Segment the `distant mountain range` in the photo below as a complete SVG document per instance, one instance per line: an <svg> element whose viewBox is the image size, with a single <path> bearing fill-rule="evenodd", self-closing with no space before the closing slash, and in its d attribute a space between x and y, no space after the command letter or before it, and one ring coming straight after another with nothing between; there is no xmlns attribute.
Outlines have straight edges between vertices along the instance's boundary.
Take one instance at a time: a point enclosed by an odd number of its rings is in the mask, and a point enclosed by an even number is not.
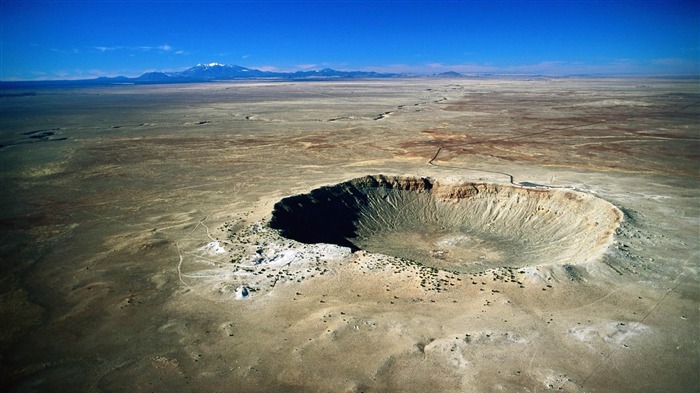
<svg viewBox="0 0 700 393"><path fill-rule="evenodd" d="M100 77L92 79L70 80L0 81L0 89L4 90L36 87L67 86L111 85L130 84L154 84L195 83L219 81L244 80L335 80L426 77L439 78L511 78L544 79L568 77L605 77L605 75L591 74L581 74L565 76L547 76L539 74L508 74L490 73L464 74L454 71L450 71L428 75L401 73L383 73L368 71L341 71L328 68L317 70L286 72L265 71L234 65L227 65L218 63L198 64L181 72L149 72L137 77ZM0 97L13 96L17 94L25 95L29 93L4 92L0 91ZM681 79L690 77L685 75L679 76L667 75L658 77L674 79ZM695 80L699 76L689 76Z"/></svg>
<svg viewBox="0 0 700 393"><path fill-rule="evenodd" d="M92 79L72 80L4 81L0 81L0 88L5 90L38 87L67 86L114 85L127 84L156 84L195 83L219 81L244 80L290 80L297 81L330 80L373 79L386 78L412 78L421 77L444 78L508 78L512 77L543 78L543 75L518 75L483 73L475 74L466 74L450 71L428 75L423 75L403 73L383 73L368 71L341 71L328 68L317 70L286 72L265 71L234 65L228 65L217 63L210 63L206 64L200 64L179 72L149 72L137 77L100 77ZM10 96L27 93L5 92L0 91L0 97Z"/></svg>
<svg viewBox="0 0 700 393"><path fill-rule="evenodd" d="M134 78L121 76L115 77L100 77L95 79L73 80L63 80L2 82L2 87L9 88L14 86L39 85L99 85L122 84L150 84L183 83L236 80L259 79L282 80L323 80L346 79L389 78L416 76L406 74L370 72L366 71L340 71L327 68L320 70L288 72L276 72L247 68L236 65L228 65L217 63L200 64L180 72L149 72ZM455 73L449 76L461 75Z"/></svg>
<svg viewBox="0 0 700 393"><path fill-rule="evenodd" d="M327 68L319 71L273 72L247 68L236 65L228 65L217 63L200 64L180 72L152 72L144 74L136 78L125 78L135 83L175 83L249 79L286 79L293 80L324 79L377 78L388 78L395 77L399 74L356 71L339 71ZM123 81L124 78L105 78L109 80Z"/></svg>

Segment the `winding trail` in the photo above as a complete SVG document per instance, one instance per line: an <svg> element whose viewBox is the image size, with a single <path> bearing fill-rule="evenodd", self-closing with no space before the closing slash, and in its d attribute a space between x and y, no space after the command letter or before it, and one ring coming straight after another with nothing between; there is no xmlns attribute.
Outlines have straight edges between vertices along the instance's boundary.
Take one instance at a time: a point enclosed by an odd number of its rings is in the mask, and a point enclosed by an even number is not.
<svg viewBox="0 0 700 393"><path fill-rule="evenodd" d="M534 187L557 188L570 188L565 186L549 186L526 182L515 182L513 175L505 172L492 171L476 168L441 165L434 163L443 149L448 146L454 146L458 144L440 146L432 158L428 161L428 165L453 169L468 170L501 175L508 177L510 184L523 187ZM480 144L492 142L497 142L517 139L544 134L554 131L560 131L567 130L605 123L608 121L606 120L602 120L596 122L551 129L525 134L506 137L479 142Z"/></svg>
<svg viewBox="0 0 700 393"><path fill-rule="evenodd" d="M428 165L445 168L465 170L469 170L482 172L502 175L508 177L511 184L518 186L527 186L522 184L514 182L514 176L505 172L491 171L477 168L465 167L452 166L435 164L434 162L438 157L440 153L445 146L440 146L432 158L428 161ZM544 187L549 187L547 186L541 186Z"/></svg>
<svg viewBox="0 0 700 393"><path fill-rule="evenodd" d="M508 173L488 170L478 168L441 165L435 163L443 149L449 146L457 146L461 144L441 145L427 164L438 167L463 170L468 170L501 175L508 177L510 183L517 186L528 187L564 188L570 188L563 186L550 186L542 185L526 182L515 182L514 176ZM545 134L555 131L561 131L585 127L606 123L608 120L602 120L583 124L557 128L547 129L541 131L489 140L479 142L480 144L492 142L497 142L525 138L532 136ZM669 112L672 113L677 113L694 106L700 105L700 101L696 101L685 105L677 109ZM628 120L634 116L629 116L621 119L616 119L617 122ZM651 116L656 113L650 113Z"/></svg>

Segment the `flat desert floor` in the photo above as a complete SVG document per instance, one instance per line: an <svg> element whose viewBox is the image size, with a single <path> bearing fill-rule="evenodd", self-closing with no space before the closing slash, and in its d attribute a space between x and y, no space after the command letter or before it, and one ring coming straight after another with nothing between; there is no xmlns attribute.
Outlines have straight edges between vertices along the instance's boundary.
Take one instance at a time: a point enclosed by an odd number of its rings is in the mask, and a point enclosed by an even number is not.
<svg viewBox="0 0 700 393"><path fill-rule="evenodd" d="M689 392L700 386L700 285L700 88L697 80L663 79L421 78L402 80L287 82L235 82L202 84L60 88L2 92L0 112L0 317L1 383L2 391L207 392L517 392Z"/></svg>

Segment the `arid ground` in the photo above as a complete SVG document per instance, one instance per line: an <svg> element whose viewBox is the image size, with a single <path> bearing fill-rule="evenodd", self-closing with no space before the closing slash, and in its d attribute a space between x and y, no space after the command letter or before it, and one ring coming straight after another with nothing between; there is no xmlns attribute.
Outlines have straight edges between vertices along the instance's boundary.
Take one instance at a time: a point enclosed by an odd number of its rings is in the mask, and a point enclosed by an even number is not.
<svg viewBox="0 0 700 393"><path fill-rule="evenodd" d="M700 86L697 79L418 78L401 80L289 82L273 81L144 86L121 86L3 91L0 100L0 336L1 390L17 392L83 391L126 392L503 392L689 392L700 386Z"/></svg>

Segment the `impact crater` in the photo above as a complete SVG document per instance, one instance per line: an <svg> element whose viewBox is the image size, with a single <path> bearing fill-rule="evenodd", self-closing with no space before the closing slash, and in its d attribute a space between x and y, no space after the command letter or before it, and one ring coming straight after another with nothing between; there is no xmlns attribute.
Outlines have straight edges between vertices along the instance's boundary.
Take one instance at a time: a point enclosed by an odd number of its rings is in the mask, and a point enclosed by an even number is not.
<svg viewBox="0 0 700 393"><path fill-rule="evenodd" d="M520 267L538 265L580 264L600 258L613 240L614 234L623 216L620 210L608 202L589 194L566 189L538 188L433 178L373 175L315 189L308 193L284 198L275 205L269 225L285 237L303 243L328 243L409 260L431 267L460 272L476 272L499 267Z"/></svg>

